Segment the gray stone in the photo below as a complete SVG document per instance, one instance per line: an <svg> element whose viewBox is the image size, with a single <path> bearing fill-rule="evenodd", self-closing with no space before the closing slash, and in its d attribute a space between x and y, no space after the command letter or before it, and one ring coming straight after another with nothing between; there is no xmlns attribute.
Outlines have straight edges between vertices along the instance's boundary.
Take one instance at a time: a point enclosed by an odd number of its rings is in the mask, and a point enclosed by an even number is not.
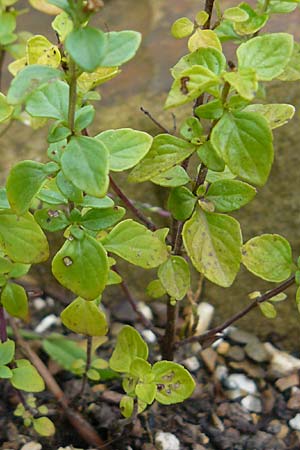
<svg viewBox="0 0 300 450"><path fill-rule="evenodd" d="M300 369L300 359L296 358L293 356L285 352L279 350L269 343L264 344L266 350L269 354L271 358L271 370L276 373L278 373L282 375L286 375L292 372Z"/></svg>
<svg viewBox="0 0 300 450"><path fill-rule="evenodd" d="M250 342L246 345L245 350L246 353L248 357L257 362L265 362L269 360L271 358L266 350L264 345L259 342Z"/></svg>
<svg viewBox="0 0 300 450"><path fill-rule="evenodd" d="M259 342L258 338L254 335L246 331L244 331L234 327L230 327L228 331L228 335L232 341L242 344L247 344L251 342Z"/></svg>
<svg viewBox="0 0 300 450"><path fill-rule="evenodd" d="M245 353L242 347L236 345L231 347L227 353L226 356L235 361L242 361L245 357Z"/></svg>
<svg viewBox="0 0 300 450"><path fill-rule="evenodd" d="M182 361L182 363L188 370L192 372L196 371L200 368L200 364L198 358L194 356L192 356Z"/></svg>
<svg viewBox="0 0 300 450"><path fill-rule="evenodd" d="M242 399L241 403L248 411L257 413L261 413L262 411L262 405L261 400L257 397L253 395L248 395Z"/></svg>

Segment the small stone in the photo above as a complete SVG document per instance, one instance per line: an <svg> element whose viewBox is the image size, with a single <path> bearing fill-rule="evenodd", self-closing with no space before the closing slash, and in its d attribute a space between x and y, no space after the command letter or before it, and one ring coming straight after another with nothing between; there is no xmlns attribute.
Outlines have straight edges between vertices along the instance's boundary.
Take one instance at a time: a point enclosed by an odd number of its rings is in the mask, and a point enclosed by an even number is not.
<svg viewBox="0 0 300 450"><path fill-rule="evenodd" d="M176 436L174 434L166 432L160 431L158 431L155 436L155 443L157 450L180 450L180 443Z"/></svg>
<svg viewBox="0 0 300 450"><path fill-rule="evenodd" d="M148 329L146 329L141 332L141 333L146 342L149 342L147 343L152 344L156 342L156 337L154 333L150 330Z"/></svg>
<svg viewBox="0 0 300 450"><path fill-rule="evenodd" d="M201 352L201 357L205 365L211 373L214 372L217 360L217 353L211 348L209 347L207 348Z"/></svg>
<svg viewBox="0 0 300 450"><path fill-rule="evenodd" d="M299 385L299 376L297 373L293 373L283 378L278 379L275 383L278 389L282 392L292 387Z"/></svg>
<svg viewBox="0 0 300 450"><path fill-rule="evenodd" d="M243 395L241 390L239 389L230 389L226 391L226 397L230 400L235 400L239 398Z"/></svg>
<svg viewBox="0 0 300 450"><path fill-rule="evenodd" d="M265 362L269 360L269 355L265 348L265 346L259 342L250 342L246 345L245 350L247 356L256 362Z"/></svg>
<svg viewBox="0 0 300 450"><path fill-rule="evenodd" d="M245 353L243 349L239 346L235 345L230 348L226 356L230 358L235 361L242 361L245 357Z"/></svg>
<svg viewBox="0 0 300 450"><path fill-rule="evenodd" d="M246 331L244 331L234 327L230 327L228 331L228 335L231 340L238 343L243 344L247 344L251 342L259 342L258 338L254 335Z"/></svg>
<svg viewBox="0 0 300 450"><path fill-rule="evenodd" d="M270 433L276 435L279 433L282 427L282 425L280 421L276 419L273 419L268 425L266 430Z"/></svg>
<svg viewBox="0 0 300 450"><path fill-rule="evenodd" d="M137 304L137 308L140 313L143 314L143 315L147 320L152 321L153 319L153 314L151 309L148 305L143 302L138 302Z"/></svg>
<svg viewBox="0 0 300 450"><path fill-rule="evenodd" d="M300 414L299 412L296 416L289 421L289 426L293 429L299 431L300 431Z"/></svg>
<svg viewBox="0 0 300 450"><path fill-rule="evenodd" d="M226 366L222 365L218 365L216 368L216 369L214 374L216 378L220 381L222 381L228 377L228 370Z"/></svg>
<svg viewBox="0 0 300 450"><path fill-rule="evenodd" d="M243 374L231 374L227 379L228 385L233 386L230 388L229 386L229 389L239 389L250 394L252 394L256 393L257 389L255 382Z"/></svg>
<svg viewBox="0 0 300 450"><path fill-rule="evenodd" d="M288 426L284 424L283 423L281 429L276 435L276 437L279 439L285 439L289 432L290 431Z"/></svg>
<svg viewBox="0 0 300 450"><path fill-rule="evenodd" d="M226 355L228 352L230 348L230 346L228 342L224 341L222 341L217 347L216 349L218 354L222 355Z"/></svg>
<svg viewBox="0 0 300 450"><path fill-rule="evenodd" d="M260 399L252 395L248 395L242 399L241 404L249 411L257 413L261 413L262 411L262 404Z"/></svg>
<svg viewBox="0 0 300 450"><path fill-rule="evenodd" d="M33 304L34 308L38 311L40 311L46 307L46 303L44 299L40 297L38 297L33 300Z"/></svg>
<svg viewBox="0 0 300 450"><path fill-rule="evenodd" d="M300 391L293 393L292 394L290 398L287 403L287 408L294 410L300 410Z"/></svg>
<svg viewBox="0 0 300 450"><path fill-rule="evenodd" d="M42 445L41 444L34 441L32 441L26 444L21 447L21 450L40 450L42 449Z"/></svg>
<svg viewBox="0 0 300 450"><path fill-rule="evenodd" d="M244 360L246 361L237 362L231 361L229 364L232 368L244 371L246 374L252 378L264 378L265 376L265 371L259 366L250 362L251 361Z"/></svg>
<svg viewBox="0 0 300 450"><path fill-rule="evenodd" d="M197 326L195 331L195 335L197 336L205 332L209 327L213 317L215 308L210 304L206 302L202 302L198 305L197 310L197 314L199 318Z"/></svg>
<svg viewBox="0 0 300 450"><path fill-rule="evenodd" d="M55 304L55 300L52 297L48 296L47 296L45 300L48 307L53 308Z"/></svg>
<svg viewBox="0 0 300 450"><path fill-rule="evenodd" d="M34 331L38 333L42 333L49 329L51 326L60 324L60 320L56 315L52 314L50 314L41 320L41 321L36 327Z"/></svg>
<svg viewBox="0 0 300 450"><path fill-rule="evenodd" d="M198 358L194 356L191 357L186 359L182 361L182 363L188 370L192 372L196 371L200 368L200 364Z"/></svg>
<svg viewBox="0 0 300 450"><path fill-rule="evenodd" d="M294 357L285 352L279 350L269 343L265 343L264 345L271 358L271 370L276 373L278 373L282 375L286 375L292 372L300 369L300 359Z"/></svg>

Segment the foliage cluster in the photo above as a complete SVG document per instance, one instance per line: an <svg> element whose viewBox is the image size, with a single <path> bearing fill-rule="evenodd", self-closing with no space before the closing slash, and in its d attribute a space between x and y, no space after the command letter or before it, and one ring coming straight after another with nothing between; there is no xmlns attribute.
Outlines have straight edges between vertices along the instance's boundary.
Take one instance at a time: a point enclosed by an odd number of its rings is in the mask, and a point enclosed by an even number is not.
<svg viewBox="0 0 300 450"><path fill-rule="evenodd" d="M69 330L87 337L87 353L73 341L55 335L43 341L44 350L63 366L77 375L93 380L122 374L125 394L120 405L123 416L129 417L142 411L155 400L163 404L178 403L189 397L196 383L186 369L172 361L176 345L176 318L179 305L191 288L191 265L209 281L225 288L233 283L242 263L252 273L266 281L283 283L266 294L254 293L252 300L269 319L277 314L274 304L285 297L276 295L295 282L300 285L300 273L293 259L290 245L284 237L273 234L257 235L244 244L239 222L229 214L248 204L268 179L274 159L272 130L283 125L294 116L293 105L266 103L265 85L273 80L292 81L300 79L299 45L289 33L264 33L262 29L274 14L291 13L300 0L258 0L255 8L244 2L223 11L220 2L209 0L193 20L181 17L171 26L174 38L188 38L188 51L171 70L173 82L165 104L166 109L192 104L191 112L174 134L161 126L163 132L153 138L147 133L129 128L106 130L91 137L87 131L95 116L94 103L102 98L95 88L118 76L121 66L134 57L141 43L141 34L134 31L105 32L89 25L90 17L103 6L101 1L65 0L32 0L35 7L56 16L51 25L58 38L58 45L43 36L16 32L16 0L1 0L0 39L1 60L7 51L14 59L8 68L13 77L6 95L0 93L0 122L7 125L16 120L35 128L49 125L46 147L48 162L24 160L11 167L5 187L0 190L0 265L1 311L0 377L8 379L15 388L29 392L38 392L44 389L44 381L28 360L14 358L14 341L7 340L4 308L8 315L24 320L28 318L28 295L18 280L27 273L31 266L49 259L49 247L45 233L61 232L66 241L52 259L52 272L60 284L74 293L76 297L62 312L61 320ZM126 325L120 332L109 365L94 353L108 332L108 324L101 305L102 295L107 286L124 283L116 267L118 257L144 269L157 269L157 275L146 290L153 298L166 297L167 318L164 336L160 336L163 360L151 365L148 361L148 347L136 330ZM129 170L128 183L151 182L168 190L168 210L172 219L169 227L159 228L127 198L115 181L117 174ZM52 434L54 429L45 416L37 418L30 411L37 406L32 400L28 407L20 406L15 412L42 434ZM235 62L227 61L221 44L230 40L237 46ZM193 336L195 325L187 339L200 341L206 337ZM213 6L216 6L216 23L212 25ZM189 166L190 160L197 169L196 177ZM300 306L300 291L298 287L297 301ZM211 330L208 334L212 338L217 330ZM128 213L135 214L135 219L126 217ZM109 196L109 188L118 196ZM198 318L192 312L194 325ZM37 414L45 414L43 407Z"/></svg>

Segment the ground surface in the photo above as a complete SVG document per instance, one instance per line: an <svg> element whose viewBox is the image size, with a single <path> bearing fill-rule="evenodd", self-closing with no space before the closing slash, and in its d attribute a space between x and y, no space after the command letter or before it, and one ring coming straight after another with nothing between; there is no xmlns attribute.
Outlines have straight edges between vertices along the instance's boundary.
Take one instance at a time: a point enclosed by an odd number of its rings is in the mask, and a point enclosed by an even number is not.
<svg viewBox="0 0 300 450"><path fill-rule="evenodd" d="M275 334L267 339L269 343L265 345L253 335L236 328L231 328L225 336L211 347L201 351L198 344L187 345L180 350L177 359L189 369L197 382L197 387L191 399L181 405L169 407L162 407L156 404L144 414L140 415L134 424L123 424L118 405L122 391L119 380L101 381L90 384L85 390L84 395L75 398L73 404L88 420L105 440L111 441L110 448L116 450L152 450L162 448L166 450L176 450L176 446L183 450L300 450L300 393L299 382L300 360L284 352L280 352L280 337ZM51 395L47 392L37 395L39 403L47 404L50 416L58 429L54 438L41 438L33 431L23 426L21 420L14 417L13 412L19 400L14 391L7 382L0 382L0 449L5 450L55 450L61 447L92 449L76 433L67 421ZM81 380L62 370L39 349L40 341L33 341L33 345L56 378L66 395L70 397L80 390ZM125 308L111 313L111 337L105 345L101 347L100 356L108 359L111 353L115 336L122 323L130 323L140 329L140 324L134 322L134 317L131 311ZM40 311L35 311L33 324L38 324L41 317L53 312L53 306L51 302ZM159 447L159 431L173 433L169 446ZM163 305L154 308L154 319L158 325L163 315ZM58 323L44 333L65 332ZM157 343L149 344L152 358L157 348ZM155 311L160 314L155 316Z"/></svg>

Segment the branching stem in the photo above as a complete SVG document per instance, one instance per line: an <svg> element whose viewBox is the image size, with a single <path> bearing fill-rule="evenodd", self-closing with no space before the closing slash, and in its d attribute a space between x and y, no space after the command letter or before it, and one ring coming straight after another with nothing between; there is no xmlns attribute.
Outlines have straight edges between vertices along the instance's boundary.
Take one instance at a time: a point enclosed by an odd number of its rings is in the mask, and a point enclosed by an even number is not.
<svg viewBox="0 0 300 450"><path fill-rule="evenodd" d="M6 319L4 313L4 309L2 305L0 305L0 339L2 343L6 341L7 339L7 338Z"/></svg>
<svg viewBox="0 0 300 450"><path fill-rule="evenodd" d="M193 336L182 340L176 343L177 348L178 347L188 343L197 342L201 344L205 344L205 342L209 341L234 323L243 317L260 304L285 291L288 287L292 286L295 282L295 278L296 277L292 276L273 289L257 297L247 306L240 311L235 314L220 325L216 327L211 329L199 336Z"/></svg>
<svg viewBox="0 0 300 450"><path fill-rule="evenodd" d="M76 110L77 92L77 84L76 69L76 65L74 61L70 58L69 63L69 102L68 117L68 121L69 129L71 130L72 134L74 134L75 114Z"/></svg>

